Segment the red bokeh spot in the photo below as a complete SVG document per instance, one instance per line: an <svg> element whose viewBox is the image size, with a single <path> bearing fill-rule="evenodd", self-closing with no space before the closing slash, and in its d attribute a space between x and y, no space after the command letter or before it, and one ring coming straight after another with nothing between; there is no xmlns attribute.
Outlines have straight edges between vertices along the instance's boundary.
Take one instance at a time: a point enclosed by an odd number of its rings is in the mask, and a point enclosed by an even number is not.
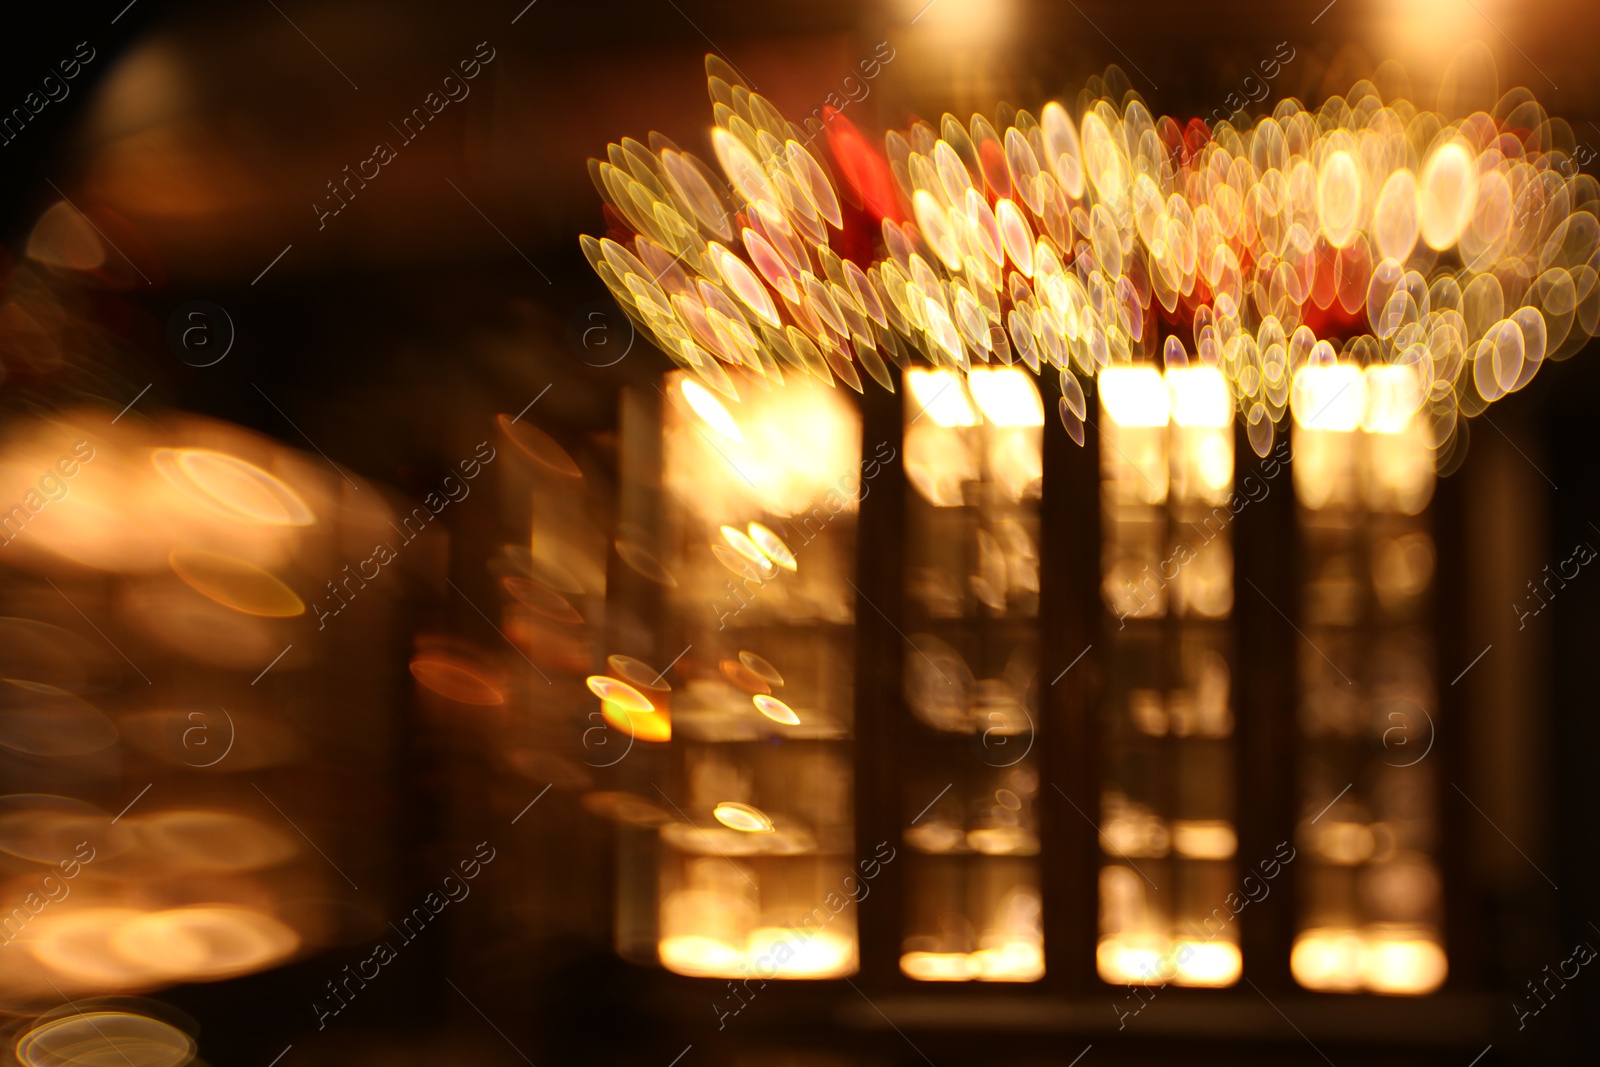
<svg viewBox="0 0 1600 1067"><path fill-rule="evenodd" d="M899 223L902 219L889 166L884 158L848 119L831 106L823 110L829 148L843 178L855 191L875 222L888 218Z"/></svg>

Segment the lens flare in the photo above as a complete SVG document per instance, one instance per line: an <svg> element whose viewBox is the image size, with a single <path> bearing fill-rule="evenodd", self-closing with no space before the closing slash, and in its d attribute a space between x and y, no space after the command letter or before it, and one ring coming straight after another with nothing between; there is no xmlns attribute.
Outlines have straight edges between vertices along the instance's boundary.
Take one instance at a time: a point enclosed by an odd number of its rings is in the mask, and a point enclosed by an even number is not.
<svg viewBox="0 0 1600 1067"><path fill-rule="evenodd" d="M647 713L655 710L654 704L633 686L613 678L602 675L594 675L585 679L585 683L592 693L606 702L627 711L642 712Z"/></svg>
<svg viewBox="0 0 1600 1067"><path fill-rule="evenodd" d="M755 707L763 715L769 719L787 725L798 725L800 721L799 717L786 703L771 696L756 694L752 699Z"/></svg>
<svg viewBox="0 0 1600 1067"><path fill-rule="evenodd" d="M717 820L731 829L749 833L774 833L775 827L770 817L755 807L737 802L721 802L714 808L713 813Z"/></svg>

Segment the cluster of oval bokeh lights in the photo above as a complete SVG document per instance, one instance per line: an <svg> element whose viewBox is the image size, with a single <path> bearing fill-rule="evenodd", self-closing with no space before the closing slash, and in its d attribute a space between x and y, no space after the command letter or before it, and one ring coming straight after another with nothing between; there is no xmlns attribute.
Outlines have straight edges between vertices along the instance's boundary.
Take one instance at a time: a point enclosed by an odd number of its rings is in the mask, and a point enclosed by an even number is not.
<svg viewBox="0 0 1600 1067"><path fill-rule="evenodd" d="M299 745L268 694L246 684L304 622L305 602L291 589L338 495L292 453L244 431L199 418L118 418L85 409L11 422L0 446L0 495L17 505L2 515L8 566L0 628L0 761L7 787L0 797L0 1027L11 1064L52 1065L110 1063L173 1067L195 1061L197 1022L146 995L174 984L220 981L275 968L328 939L328 878L308 865L303 840L253 792L229 792L244 771L271 785L270 772L295 764Z"/></svg>
<svg viewBox="0 0 1600 1067"><path fill-rule="evenodd" d="M1527 384L1545 361L1572 355L1600 328L1600 183L1577 169L1573 131L1521 87L1499 94L1492 67L1466 90L1441 92L1452 115L1423 109L1365 79L1314 110L1289 97L1264 116L1216 125L1155 116L1115 67L1080 92L1074 111L1051 101L1036 115L1001 104L998 121L949 116L888 134L880 152L841 113L828 113L824 139L790 123L715 56L707 56L717 171L659 134L610 146L607 161L590 161L612 233L582 240L584 253L626 311L679 366L728 398L790 372L861 388L864 374L892 389L887 362L958 369L1017 362L1060 372L1062 422L1081 444L1087 409L1082 381L1116 365L1213 366L1224 372L1253 449L1264 457L1287 414L1310 426L1312 397L1295 384L1304 367L1394 365L1400 398L1444 468L1458 462L1467 418ZM1455 90L1474 78L1453 68Z"/></svg>
<svg viewBox="0 0 1600 1067"><path fill-rule="evenodd" d="M371 624L401 592L400 576L345 585L350 546L388 539L404 547L390 522L405 519L379 486L360 487L278 443L228 424L195 416L73 409L10 421L0 443L0 513L6 567L0 623L0 1030L0 1060L42 1067L93 1064L175 1067L197 1061L199 1023L151 996L172 985L225 981L270 970L325 948L381 935L377 910L345 901L340 873L309 845L303 826L326 841L337 836L313 805L326 758L313 743L320 688L332 656L356 664L386 645ZM491 656L443 634L421 633L409 667L430 701L491 705L505 700ZM339 652L314 616L319 600L341 607L338 591L369 600L368 615L345 623L353 651ZM376 778L359 750L336 746L340 778L354 795L374 791ZM574 614L561 596L521 577L516 590L553 618ZM377 704L341 710L340 721L359 732ZM526 425L510 441L530 457L543 436ZM399 566L424 566L420 548Z"/></svg>

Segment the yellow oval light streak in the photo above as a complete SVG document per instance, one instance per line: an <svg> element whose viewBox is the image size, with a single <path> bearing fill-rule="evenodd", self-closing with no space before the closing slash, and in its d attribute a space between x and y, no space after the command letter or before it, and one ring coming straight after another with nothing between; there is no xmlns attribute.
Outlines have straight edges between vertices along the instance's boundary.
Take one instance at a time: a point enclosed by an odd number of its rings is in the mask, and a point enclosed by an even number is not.
<svg viewBox="0 0 1600 1067"><path fill-rule="evenodd" d="M1080 144L1085 171L1094 189L1109 207L1119 210L1128 196L1128 167L1126 159L1104 120L1097 112L1091 110L1086 112L1082 121Z"/></svg>
<svg viewBox="0 0 1600 1067"><path fill-rule="evenodd" d="M628 711L647 713L655 710L653 703L630 684L603 675L594 675L584 679L589 690L603 701Z"/></svg>
<svg viewBox="0 0 1600 1067"><path fill-rule="evenodd" d="M789 170L803 191L808 195L820 214L836 229L842 228L843 222L842 213L835 193L825 173L803 145L791 139L785 144L785 156Z"/></svg>
<svg viewBox="0 0 1600 1067"><path fill-rule="evenodd" d="M219 980L266 968L293 954L300 946L301 937L281 921L252 907L207 903L144 913L111 931L107 944L114 954L125 959L138 960L164 979Z"/></svg>
<svg viewBox="0 0 1600 1067"><path fill-rule="evenodd" d="M686 377L681 381L681 393L692 410L709 426L728 439L743 443L743 435L737 423L723 405L704 387Z"/></svg>
<svg viewBox="0 0 1600 1067"><path fill-rule="evenodd" d="M791 548L774 532L762 524L753 522L748 525L749 537L772 562L791 572L797 572L797 559Z"/></svg>
<svg viewBox="0 0 1600 1067"><path fill-rule="evenodd" d="M800 720L797 714L784 702L774 697L759 694L752 697L753 704L764 716L774 721L787 725L798 725Z"/></svg>
<svg viewBox="0 0 1600 1067"><path fill-rule="evenodd" d="M180 579L208 599L244 614L268 617L292 617L305 613L305 604L288 586L267 571L237 558L199 549L175 549L169 555L169 564Z"/></svg>
<svg viewBox="0 0 1600 1067"><path fill-rule="evenodd" d="M752 833L774 833L775 827L770 817L752 806L736 802L721 802L714 808L713 813L719 822L732 829Z"/></svg>
<svg viewBox="0 0 1600 1067"><path fill-rule="evenodd" d="M475 706L493 706L505 703L504 693L466 662L455 658L435 654L415 657L409 665L410 672L416 681L430 690L452 701Z"/></svg>
<svg viewBox="0 0 1600 1067"><path fill-rule="evenodd" d="M952 271L961 271L962 261L948 217L944 209L931 194L919 188L913 195L913 210L919 230L942 262Z"/></svg>
<svg viewBox="0 0 1600 1067"><path fill-rule="evenodd" d="M496 416L497 423L510 441L527 457L552 472L571 478L582 478L582 471L563 447L551 437L528 422L521 422L502 413Z"/></svg>
<svg viewBox="0 0 1600 1067"><path fill-rule="evenodd" d="M708 248L712 261L721 277L747 307L772 326L781 326L781 321L770 295L756 273L734 254L716 242L709 242Z"/></svg>
<svg viewBox="0 0 1600 1067"><path fill-rule="evenodd" d="M1062 105L1053 101L1044 107L1041 117L1042 132L1047 155L1064 190L1070 198L1079 199L1083 196L1084 175L1078 133Z"/></svg>
<svg viewBox="0 0 1600 1067"><path fill-rule="evenodd" d="M737 137L721 127L712 129L713 150L719 162L730 181L746 201L775 203L779 201L778 194L761 165L750 151Z"/></svg>
<svg viewBox="0 0 1600 1067"><path fill-rule="evenodd" d="M1334 248L1343 248L1353 240L1359 223L1362 194L1362 183L1360 169L1349 151L1336 151L1325 160L1319 175L1317 189L1317 206L1322 230Z"/></svg>
<svg viewBox="0 0 1600 1067"><path fill-rule="evenodd" d="M784 680L776 668L763 658L755 653L747 651L740 651L737 658L744 666L769 683L776 686L783 686Z"/></svg>
<svg viewBox="0 0 1600 1067"><path fill-rule="evenodd" d="M1440 146L1425 164L1418 184L1417 213L1422 238L1432 249L1443 250L1455 244L1472 216L1476 201L1477 173L1475 162L1467 147L1458 141L1451 141Z"/></svg>
<svg viewBox="0 0 1600 1067"><path fill-rule="evenodd" d="M299 495L280 479L259 467L228 453L201 449L158 449L152 456L153 465L171 480L178 471L211 502L231 517L268 525L305 526L316 522L315 516Z"/></svg>
<svg viewBox="0 0 1600 1067"><path fill-rule="evenodd" d="M123 1048L132 1052L139 1067L179 1067L192 1061L196 1051L196 1044L189 1035L168 1024L152 1018L122 1011L89 1011L50 1020L23 1034L16 1044L17 1062L33 1067L56 1065L100 1063L100 1050L108 1046L117 1052L120 1064Z"/></svg>
<svg viewBox="0 0 1600 1067"><path fill-rule="evenodd" d="M620 654L615 654L607 656L607 664L614 674L626 680L638 690L653 690L659 693L669 692L672 686L664 680L664 672L658 672L648 664L634 657Z"/></svg>
<svg viewBox="0 0 1600 1067"><path fill-rule="evenodd" d="M1389 258L1401 263L1405 262L1414 248L1418 237L1417 202L1417 188L1415 176L1409 169L1402 168L1391 173L1381 189L1374 207L1371 229L1381 258Z"/></svg>
<svg viewBox="0 0 1600 1067"><path fill-rule="evenodd" d="M719 528L722 536L737 553L764 570L770 569L770 562L767 556L755 542L742 531L734 527L724 525Z"/></svg>
<svg viewBox="0 0 1600 1067"><path fill-rule="evenodd" d="M742 231L742 239L753 263L768 283L791 301L797 301L800 295L796 282L787 265L772 244L754 230L747 228Z"/></svg>
<svg viewBox="0 0 1600 1067"><path fill-rule="evenodd" d="M670 716L665 710L650 712L631 710L613 702L607 701L602 704L602 716L605 722L637 740L654 743L662 743L671 740L671 725Z"/></svg>
<svg viewBox="0 0 1600 1067"><path fill-rule="evenodd" d="M965 366L965 356L959 334L952 320L939 302L932 297L924 297L927 320L927 330L929 337L937 346L939 350L950 362L959 366Z"/></svg>
<svg viewBox="0 0 1600 1067"><path fill-rule="evenodd" d="M1008 198L998 200L995 211L997 224L1007 256L1023 275L1031 278L1034 272L1033 255L1034 235L1016 204Z"/></svg>
<svg viewBox="0 0 1600 1067"><path fill-rule="evenodd" d="M736 685L750 693L771 694L771 685L737 660L725 659L720 662L719 666L724 675Z"/></svg>

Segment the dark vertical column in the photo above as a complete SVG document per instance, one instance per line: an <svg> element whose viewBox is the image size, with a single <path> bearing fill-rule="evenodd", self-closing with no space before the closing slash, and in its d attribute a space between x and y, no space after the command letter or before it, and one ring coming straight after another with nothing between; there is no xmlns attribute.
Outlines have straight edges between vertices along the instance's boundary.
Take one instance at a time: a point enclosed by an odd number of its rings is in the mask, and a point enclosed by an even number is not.
<svg viewBox="0 0 1600 1067"><path fill-rule="evenodd" d="M683 647L667 589L624 562L616 546L623 540L643 548L660 559L672 558L663 540L669 501L663 488L669 376L652 376L647 387L624 387L619 398L619 438L616 515L613 541L607 548L603 654L623 653L664 668ZM655 967L659 934L661 846L656 836L608 826L615 842L605 866L605 898L613 918L615 950L624 958ZM660 790L681 798L678 769L683 758L673 745L664 753L635 750L619 729L593 729L604 724L590 703L580 720L579 741L582 762L590 768L597 788L631 791L658 805L664 803Z"/></svg>
<svg viewBox="0 0 1600 1067"><path fill-rule="evenodd" d="M856 551L855 776L856 854L869 857L879 842L886 841L896 849L895 860L884 867L871 892L858 905L862 980L878 988L896 979L902 934L907 851L900 837L902 731L907 728L900 675L908 646L898 629L903 612L906 479L904 475L902 397L870 384L861 399L863 456L874 455L882 441L894 448L895 462L883 465L860 507Z"/></svg>
<svg viewBox="0 0 1600 1067"><path fill-rule="evenodd" d="M1083 447L1069 437L1058 415L1059 380L1048 372L1039 379L1047 418L1043 435L1043 495L1040 519L1040 728L1042 888L1047 981L1053 989L1084 996L1095 988L1095 948L1098 923L1097 888L1100 851L1094 822L1099 820L1100 771L1098 722L1103 611L1098 592L1101 550L1101 509L1099 495L1099 439L1093 425L1087 425Z"/></svg>
<svg viewBox="0 0 1600 1067"><path fill-rule="evenodd" d="M1600 751L1600 725L1594 712L1597 677L1595 650L1600 644L1600 532L1600 473L1596 473L1592 401L1594 386L1570 391L1543 444L1549 472L1559 490L1550 493L1551 535L1548 546L1537 546L1551 569L1537 574L1573 575L1551 600L1549 669L1552 792L1545 802L1554 816L1546 840L1553 842L1551 878L1560 886L1560 959L1570 957L1577 941L1600 948L1600 862L1593 845L1600 808L1600 792L1595 789L1595 754ZM1553 1040L1548 1062L1580 1060L1579 1049L1592 1048L1594 1021L1600 1014L1600 994L1591 983L1574 981L1561 995L1570 995L1563 1034ZM1552 369L1557 373L1577 370L1565 363ZM1597 378L1590 368L1586 375L1591 384ZM1585 358L1594 360L1593 343Z"/></svg>
<svg viewBox="0 0 1600 1067"><path fill-rule="evenodd" d="M1483 938L1473 936L1473 930L1484 928L1483 915L1472 905L1472 894L1460 891L1471 883L1470 840L1462 821L1463 807L1451 783L1465 779L1470 758L1470 734L1465 728L1470 706L1466 688L1451 684L1454 664L1467 664L1474 655L1468 633L1470 562L1465 542L1467 481L1464 471L1439 480L1431 508L1436 560L1432 593L1432 626L1435 642L1434 684L1438 702L1429 734L1415 739L1419 745L1430 740L1435 747L1429 755L1438 761L1434 796L1440 835L1438 856L1445 893L1443 936L1449 964L1448 986L1464 990L1479 986L1484 978Z"/></svg>
<svg viewBox="0 0 1600 1067"><path fill-rule="evenodd" d="M1264 495L1243 505L1234 521L1235 612L1238 646L1233 692L1236 716L1239 876L1259 871L1259 862L1272 858L1279 843L1293 840L1299 802L1296 790L1298 755L1296 664L1303 640L1290 621L1301 618L1298 564L1299 542L1292 471L1279 440L1265 461L1254 455L1242 423L1237 426L1235 494L1248 476L1269 486ZM1299 864L1292 862L1275 879L1270 896L1251 905L1240 921L1244 976L1266 991L1291 988L1289 958L1293 940Z"/></svg>
<svg viewBox="0 0 1600 1067"><path fill-rule="evenodd" d="M626 541L643 548L659 559L671 558L663 541L668 500L663 489L666 405L670 402L661 390L669 379L663 379L661 388L625 388L619 402L620 440L615 536L606 556L606 603L604 635L606 655L619 652L664 665L683 647L676 643L678 630L662 624L671 617L666 589L627 564L617 552L617 541ZM607 761L616 753L598 753L587 757L597 765Z"/></svg>

